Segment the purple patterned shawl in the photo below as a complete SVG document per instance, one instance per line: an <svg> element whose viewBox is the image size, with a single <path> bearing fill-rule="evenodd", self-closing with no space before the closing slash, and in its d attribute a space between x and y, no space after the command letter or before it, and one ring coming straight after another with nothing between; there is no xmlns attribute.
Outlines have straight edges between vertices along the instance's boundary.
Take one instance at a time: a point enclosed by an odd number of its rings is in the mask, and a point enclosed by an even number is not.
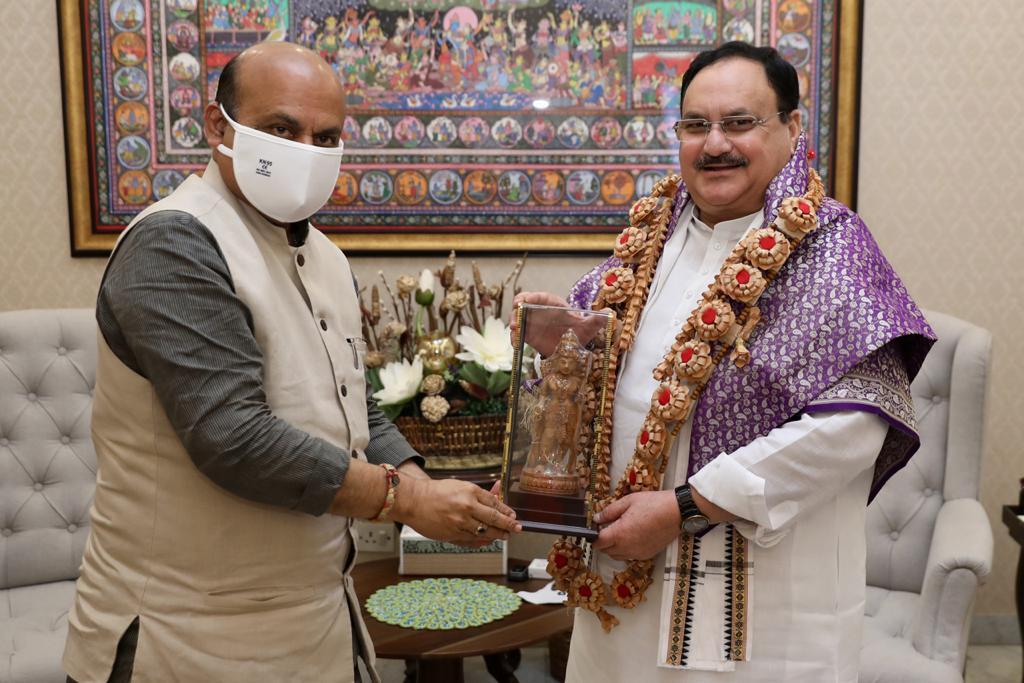
<svg viewBox="0 0 1024 683"><path fill-rule="evenodd" d="M825 198L819 211L820 227L802 242L758 301L762 317L749 342L751 364L741 369L724 359L711 377L694 411L688 475L698 471L721 453L733 451L803 413L850 409L874 412L887 421L890 428L876 463L870 501L889 477L904 466L920 444L909 387L936 337L858 214L831 198ZM772 221L782 200L807 191L806 141L801 134L795 154L768 187L764 207L765 227ZM573 286L569 299L571 305L587 309L596 297L602 272L621 263L614 256L596 267ZM671 229L690 198L684 186L679 187Z"/></svg>

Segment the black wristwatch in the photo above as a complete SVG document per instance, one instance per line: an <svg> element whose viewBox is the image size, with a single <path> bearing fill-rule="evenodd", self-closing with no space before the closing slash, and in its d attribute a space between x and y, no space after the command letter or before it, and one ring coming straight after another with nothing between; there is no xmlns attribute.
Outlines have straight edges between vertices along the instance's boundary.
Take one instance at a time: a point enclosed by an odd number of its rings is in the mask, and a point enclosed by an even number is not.
<svg viewBox="0 0 1024 683"><path fill-rule="evenodd" d="M699 509L693 500L689 484L684 484L674 489L681 517L681 522L680 527L682 531L692 535L702 532L710 526L710 522L707 516L701 513Z"/></svg>

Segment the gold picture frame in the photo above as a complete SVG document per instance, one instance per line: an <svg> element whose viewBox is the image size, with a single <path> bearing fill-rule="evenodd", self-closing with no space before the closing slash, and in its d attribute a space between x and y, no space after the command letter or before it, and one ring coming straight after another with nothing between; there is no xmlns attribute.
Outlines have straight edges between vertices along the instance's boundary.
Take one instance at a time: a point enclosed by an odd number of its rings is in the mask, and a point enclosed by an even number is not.
<svg viewBox="0 0 1024 683"><path fill-rule="evenodd" d="M129 175L117 166L120 157L115 154L112 105L104 101L112 80L112 66L105 71L97 66L99 46L92 44L116 4L138 2L142 0L57 0L63 93L71 242L73 256L104 256L109 254L129 217L156 199L159 162L134 173L150 175L133 192L145 190L149 197L135 207L117 206L120 181ZM584 215L576 224L573 218L556 216L560 224L514 225L526 212L511 206L489 214L488 211L474 219L477 223L445 224L434 215L432 225L379 225L360 226L331 224L341 213L316 221L336 244L350 253L431 252L453 249L476 252L607 252L615 235L624 223L631 199L602 215L596 223ZM821 107L815 130L827 133L819 147L819 163L830 189L830 194L853 208L856 201L862 0L808 0L816 18L829 31L816 66L823 81L818 93L827 106ZM767 0L725 3L724 0L679 0L714 5L720 17L719 32L724 30L726 6L748 5L758 9L775 5ZM170 140L170 119L153 125L152 159L164 153L159 148L161 136ZM155 56L141 65L155 82L150 86L151 98L158 98L168 91L158 91L159 75ZM564 198L543 218L580 209ZM189 160L190 170L166 171L179 177L202 166L196 161L201 154L180 157ZM756 25L763 36L776 36L774 19ZM399 204L394 199L365 215L383 215ZM175 2L150 2L146 6L165 14ZM667 160L672 155L657 157L664 173L675 169ZM628 59L652 52L653 48L631 48ZM208 3L232 3L234 0L197 0L200 14ZM145 25L140 33L157 35L159 28ZM568 162L561 172L564 181L575 167ZM296 27L276 37L296 39ZM466 168L493 157L468 160ZM637 170L630 171L637 180L636 197L641 189ZM293 14L303 1L290 0ZM197 18L200 42L204 36L202 22ZM631 7L640 6L648 0L637 0ZM486 225L491 219L504 224ZM622 112L627 117L636 111Z"/></svg>

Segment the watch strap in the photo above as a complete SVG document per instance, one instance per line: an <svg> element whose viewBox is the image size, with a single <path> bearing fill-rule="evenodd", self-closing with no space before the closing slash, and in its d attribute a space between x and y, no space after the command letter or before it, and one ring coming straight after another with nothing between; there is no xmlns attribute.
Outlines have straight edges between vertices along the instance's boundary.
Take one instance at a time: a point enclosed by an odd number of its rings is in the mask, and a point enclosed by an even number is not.
<svg viewBox="0 0 1024 683"><path fill-rule="evenodd" d="M675 489L676 500L680 510L681 520L684 520L694 515L700 515L701 513L699 509L693 500L691 490L689 484L683 484Z"/></svg>
<svg viewBox="0 0 1024 683"><path fill-rule="evenodd" d="M680 513L680 528L687 533L703 533L710 525L710 520L701 511L693 500L691 489L688 484L683 484L675 489L676 498Z"/></svg>

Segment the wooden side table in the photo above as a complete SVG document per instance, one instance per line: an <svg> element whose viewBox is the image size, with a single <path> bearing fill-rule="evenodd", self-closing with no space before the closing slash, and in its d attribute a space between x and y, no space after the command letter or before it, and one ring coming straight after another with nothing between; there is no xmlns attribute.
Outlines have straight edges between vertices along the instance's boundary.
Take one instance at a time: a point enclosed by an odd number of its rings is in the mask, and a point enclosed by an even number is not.
<svg viewBox="0 0 1024 683"><path fill-rule="evenodd" d="M1003 522L1007 527L1011 536L1022 548L1018 561L1015 587L1017 615L1021 633L1024 633L1024 521L1020 517L1024 512L1022 507L1005 505L1003 509ZM1024 653L1022 653L1022 667L1024 667ZM1022 683L1024 683L1024 674L1022 674Z"/></svg>
<svg viewBox="0 0 1024 683"><path fill-rule="evenodd" d="M483 656L489 672L500 683L516 683L514 672L519 663L519 648L548 639L572 628L572 614L563 605L534 605L525 602L511 615L479 627L457 630L417 630L390 625L379 621L363 610L363 616L378 658L417 660L417 673L407 672L406 683L463 683L463 657ZM357 565L352 573L361 606L375 590L403 581L428 577L398 575L398 558L390 558ZM468 578L488 580L515 590L535 591L545 585L545 579L510 584L504 576L473 576ZM510 558L509 563L525 563Z"/></svg>

